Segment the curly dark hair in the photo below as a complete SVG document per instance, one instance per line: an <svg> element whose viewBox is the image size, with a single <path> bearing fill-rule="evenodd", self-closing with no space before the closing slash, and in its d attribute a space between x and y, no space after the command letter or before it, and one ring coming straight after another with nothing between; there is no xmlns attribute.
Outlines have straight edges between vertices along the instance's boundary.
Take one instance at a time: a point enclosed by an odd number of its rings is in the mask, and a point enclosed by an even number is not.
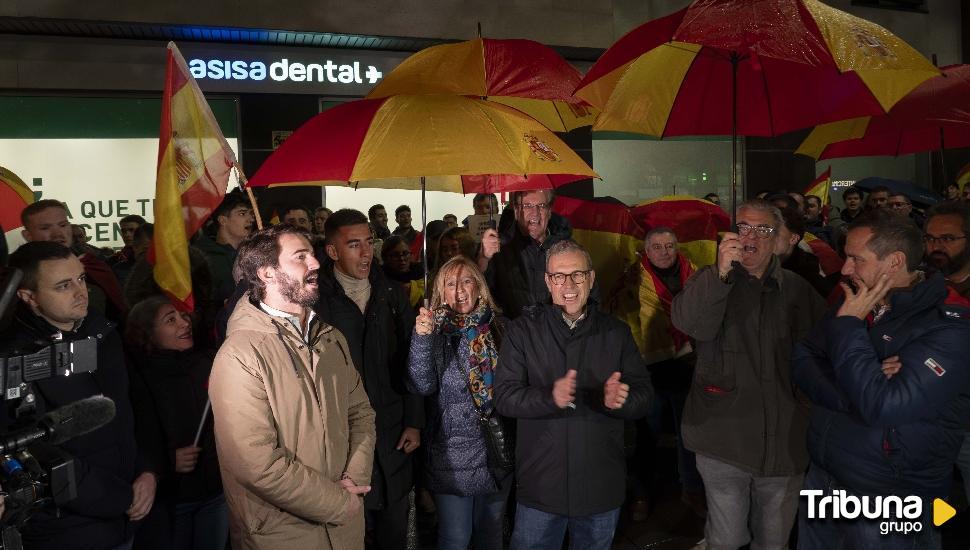
<svg viewBox="0 0 970 550"><path fill-rule="evenodd" d="M308 242L312 242L310 233L304 229L286 224L279 224L256 232L245 239L239 246L233 273L239 275L248 282L251 299L258 301L264 300L265 292L265 283L258 277L258 269L265 267L278 267L281 251L280 240L283 235L290 234L305 238Z"/></svg>

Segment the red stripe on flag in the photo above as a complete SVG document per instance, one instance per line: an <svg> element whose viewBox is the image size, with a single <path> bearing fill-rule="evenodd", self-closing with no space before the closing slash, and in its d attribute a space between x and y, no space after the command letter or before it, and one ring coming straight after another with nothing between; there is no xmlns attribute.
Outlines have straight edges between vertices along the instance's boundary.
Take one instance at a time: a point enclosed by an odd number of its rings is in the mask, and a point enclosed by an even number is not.
<svg viewBox="0 0 970 550"><path fill-rule="evenodd" d="M726 212L716 205L700 199L669 199L661 198L633 208L632 213L637 222L647 231L657 227L668 227L672 229L680 242L686 242L700 240L716 240L719 231L726 231L730 226L730 220Z"/></svg>
<svg viewBox="0 0 970 550"><path fill-rule="evenodd" d="M262 165L249 181L249 186L266 186L271 184L307 181L349 181L372 120L387 98L352 101L332 108L313 117L289 137ZM294 159L316 158L320 156L328 157L328 162L294 162ZM342 128L341 132L333 132L330 128Z"/></svg>
<svg viewBox="0 0 970 550"><path fill-rule="evenodd" d="M590 201L561 196L556 198L553 209L557 213L567 218L574 229L614 233L632 236L638 238L643 238L645 232L630 213L627 205L614 203Z"/></svg>

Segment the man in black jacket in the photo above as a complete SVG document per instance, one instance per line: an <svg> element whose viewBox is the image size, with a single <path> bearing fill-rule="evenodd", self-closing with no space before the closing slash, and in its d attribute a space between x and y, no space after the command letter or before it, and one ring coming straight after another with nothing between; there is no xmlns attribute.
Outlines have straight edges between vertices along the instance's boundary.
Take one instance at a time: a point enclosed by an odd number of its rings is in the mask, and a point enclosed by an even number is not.
<svg viewBox="0 0 970 550"><path fill-rule="evenodd" d="M409 343L414 325L414 314L399 284L385 278L381 269L372 269L373 241L365 215L357 210L343 209L333 213L325 222L326 252L330 260L321 265L319 277L320 298L315 309L322 320L338 329L347 340L354 364L361 374L365 390L376 413L377 438L371 491L365 499L367 530L372 531L376 548L387 550L406 548L408 507L408 495L413 485L411 455L420 445L420 431L424 423L424 404L421 397L408 394L405 388Z"/></svg>
<svg viewBox="0 0 970 550"><path fill-rule="evenodd" d="M545 283L545 252L558 241L571 238L571 229L568 220L552 212L554 196L551 190L512 192L510 198L515 218L514 235L499 248L495 234L486 233L483 237L483 245L479 262L480 267L488 265L484 272L493 296L505 315L513 319L519 316L525 306L549 303L550 295Z"/></svg>
<svg viewBox="0 0 970 550"><path fill-rule="evenodd" d="M509 325L500 353L494 388L495 405L501 414L519 419L516 448L517 509L511 548L544 548L558 550L568 527L574 548L609 549L625 493L624 421L644 416L653 393L646 371L628 326L587 304L595 276L588 253L573 240L563 240L552 246L547 253L545 280L554 304L524 308L523 314Z"/></svg>
<svg viewBox="0 0 970 550"><path fill-rule="evenodd" d="M22 534L26 547L43 549L102 548L130 548L135 533L131 522L145 518L153 504L157 477L145 469L137 458L132 408L128 395L128 379L120 337L111 325L96 311L89 311L84 266L69 249L55 242L37 241L22 245L10 258L10 265L23 271L24 276L17 293L20 300L15 318L2 340L8 348L30 351L59 340L70 341L92 337L97 339L97 370L92 373L80 373L37 381L28 391L36 404L35 415L102 393L115 402L116 415L109 423L88 434L74 438L60 447L74 458L78 497L58 510L46 509L37 512L25 526ZM3 431L27 420L17 421L15 410L5 409ZM21 402L31 403L28 396Z"/></svg>

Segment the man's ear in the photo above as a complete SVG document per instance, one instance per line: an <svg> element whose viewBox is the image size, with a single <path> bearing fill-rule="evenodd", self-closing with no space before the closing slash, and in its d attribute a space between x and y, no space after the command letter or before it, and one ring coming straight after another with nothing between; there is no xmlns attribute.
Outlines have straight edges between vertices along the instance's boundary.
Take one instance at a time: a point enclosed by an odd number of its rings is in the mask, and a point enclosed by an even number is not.
<svg viewBox="0 0 970 550"><path fill-rule="evenodd" d="M901 251L896 251L891 253L889 259L890 260L889 265L891 272L895 272L901 270L906 270L906 262L907 264L905 253Z"/></svg>
<svg viewBox="0 0 970 550"><path fill-rule="evenodd" d="M31 242L32 240L30 232L27 229L23 229L21 232L22 237L28 242Z"/></svg>
<svg viewBox="0 0 970 550"><path fill-rule="evenodd" d="M325 249L327 256L332 260L336 262L339 258L335 245L331 244L326 244Z"/></svg>
<svg viewBox="0 0 970 550"><path fill-rule="evenodd" d="M37 303L34 297L34 292L28 289L18 289L16 292L19 299L24 302L28 305L32 307L36 307Z"/></svg>
<svg viewBox="0 0 970 550"><path fill-rule="evenodd" d="M592 287L595 282L595 274L596 276L595 270L590 270L589 277L589 284L591 289Z"/></svg>
<svg viewBox="0 0 970 550"><path fill-rule="evenodd" d="M268 286L275 278L276 272L276 268L269 266L264 266L257 269L257 275L261 281Z"/></svg>

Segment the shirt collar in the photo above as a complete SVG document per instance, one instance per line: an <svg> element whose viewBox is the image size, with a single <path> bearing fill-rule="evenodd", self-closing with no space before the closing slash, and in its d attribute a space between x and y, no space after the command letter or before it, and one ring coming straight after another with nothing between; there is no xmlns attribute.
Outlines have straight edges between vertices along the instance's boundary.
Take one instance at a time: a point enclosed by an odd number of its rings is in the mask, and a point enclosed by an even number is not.
<svg viewBox="0 0 970 550"><path fill-rule="evenodd" d="M299 317L290 313L279 310L268 305L260 301L259 306L263 311L272 316L285 319L291 323L302 337L304 341L308 340L310 326L312 325L312 322L316 315L314 310L311 307L307 317L306 328L300 327Z"/></svg>
<svg viewBox="0 0 970 550"><path fill-rule="evenodd" d="M579 317L574 320L570 320L566 315L565 312L562 312L562 316L563 320L567 326L571 330L575 330L576 327L585 319L586 315L585 309L584 311Z"/></svg>

